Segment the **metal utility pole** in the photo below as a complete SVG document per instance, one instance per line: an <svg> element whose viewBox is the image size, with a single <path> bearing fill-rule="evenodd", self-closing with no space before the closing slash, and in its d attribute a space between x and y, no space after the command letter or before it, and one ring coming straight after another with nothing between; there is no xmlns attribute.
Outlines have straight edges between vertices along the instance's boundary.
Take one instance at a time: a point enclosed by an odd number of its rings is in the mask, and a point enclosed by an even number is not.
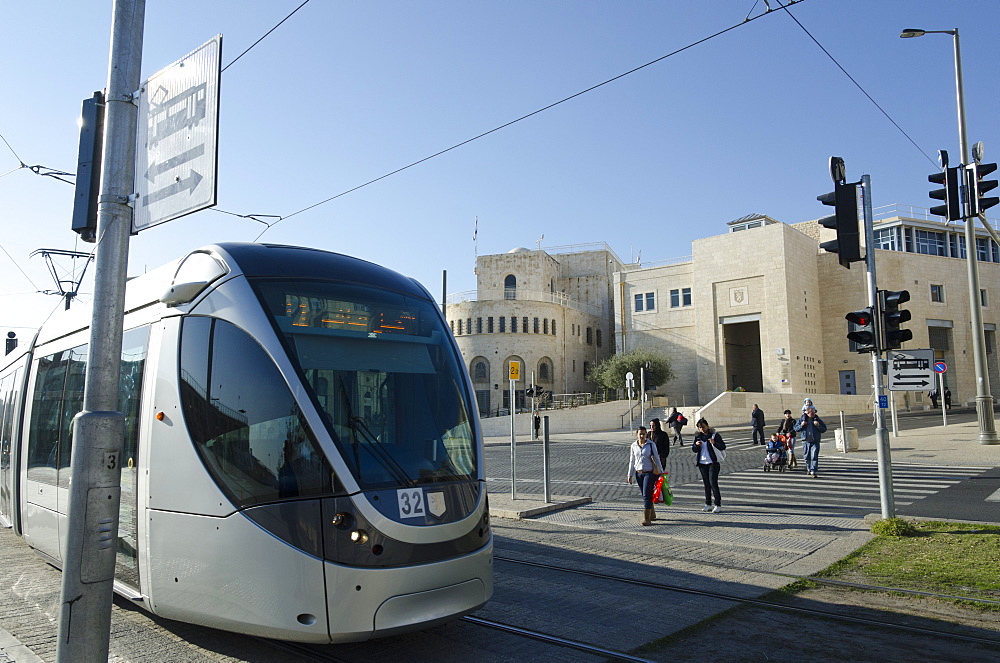
<svg viewBox="0 0 1000 663"><path fill-rule="evenodd" d="M120 502L121 458L124 439L124 416L118 411L120 366L129 239L131 230L136 126L138 110L133 101L141 83L140 76L145 0L115 0L114 7L106 101L105 137L98 216L95 288L88 362L82 411L74 418L72 466L67 532L64 550L57 651L58 663L105 663L108 658Z"/></svg>
<svg viewBox="0 0 1000 663"><path fill-rule="evenodd" d="M976 377L976 407L979 426L979 444L1000 444L995 425L993 398L990 393L989 376L986 360L985 333L982 321L982 303L980 297L980 288L975 227L977 217L968 215L968 200L964 205L966 257L970 306L971 341ZM967 133L959 29L938 31L907 28L901 32L900 38L913 38L931 34L947 34L953 37L957 113L961 160L963 164L971 164Z"/></svg>

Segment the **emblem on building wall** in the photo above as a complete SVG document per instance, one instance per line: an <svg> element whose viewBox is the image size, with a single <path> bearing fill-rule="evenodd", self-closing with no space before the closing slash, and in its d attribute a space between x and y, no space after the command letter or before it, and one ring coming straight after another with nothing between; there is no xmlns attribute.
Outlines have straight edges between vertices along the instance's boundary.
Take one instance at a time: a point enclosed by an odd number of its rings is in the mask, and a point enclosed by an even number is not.
<svg viewBox="0 0 1000 663"><path fill-rule="evenodd" d="M748 299L747 287L730 288L730 306L741 306L749 304Z"/></svg>

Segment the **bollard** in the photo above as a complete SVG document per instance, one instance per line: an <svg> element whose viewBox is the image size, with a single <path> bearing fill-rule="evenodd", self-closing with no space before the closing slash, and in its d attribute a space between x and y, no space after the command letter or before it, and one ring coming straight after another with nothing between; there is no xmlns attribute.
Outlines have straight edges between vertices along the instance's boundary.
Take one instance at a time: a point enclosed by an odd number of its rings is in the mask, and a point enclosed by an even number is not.
<svg viewBox="0 0 1000 663"><path fill-rule="evenodd" d="M543 452L542 456L543 468L543 474L544 496L545 503L551 503L550 477L549 472L549 418L546 414L542 421L543 443Z"/></svg>

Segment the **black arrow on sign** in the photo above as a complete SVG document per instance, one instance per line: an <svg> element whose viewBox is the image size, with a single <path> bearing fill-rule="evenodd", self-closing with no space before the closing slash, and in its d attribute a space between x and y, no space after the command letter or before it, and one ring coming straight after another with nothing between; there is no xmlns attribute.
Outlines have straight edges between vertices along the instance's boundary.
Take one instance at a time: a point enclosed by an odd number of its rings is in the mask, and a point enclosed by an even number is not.
<svg viewBox="0 0 1000 663"><path fill-rule="evenodd" d="M167 198L178 193L182 193L186 188L191 194L203 178L197 171L192 171L188 178L178 179L175 183L151 193L146 196L143 200L144 207Z"/></svg>
<svg viewBox="0 0 1000 663"><path fill-rule="evenodd" d="M931 383L925 380L920 380L922 381L904 382L897 381L893 383L893 386L925 386Z"/></svg>
<svg viewBox="0 0 1000 663"><path fill-rule="evenodd" d="M902 379L922 379L924 380L929 379L930 375L923 373L911 374L907 374L897 373L892 377L897 380Z"/></svg>

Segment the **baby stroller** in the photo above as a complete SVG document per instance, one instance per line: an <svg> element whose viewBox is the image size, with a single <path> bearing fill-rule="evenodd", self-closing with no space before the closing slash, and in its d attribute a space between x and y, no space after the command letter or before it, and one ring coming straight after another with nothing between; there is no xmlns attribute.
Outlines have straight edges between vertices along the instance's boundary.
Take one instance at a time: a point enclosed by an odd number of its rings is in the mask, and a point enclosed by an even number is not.
<svg viewBox="0 0 1000 663"><path fill-rule="evenodd" d="M784 472L788 466L784 435L776 435L777 439L768 440L765 457L762 469L766 472L773 470Z"/></svg>

